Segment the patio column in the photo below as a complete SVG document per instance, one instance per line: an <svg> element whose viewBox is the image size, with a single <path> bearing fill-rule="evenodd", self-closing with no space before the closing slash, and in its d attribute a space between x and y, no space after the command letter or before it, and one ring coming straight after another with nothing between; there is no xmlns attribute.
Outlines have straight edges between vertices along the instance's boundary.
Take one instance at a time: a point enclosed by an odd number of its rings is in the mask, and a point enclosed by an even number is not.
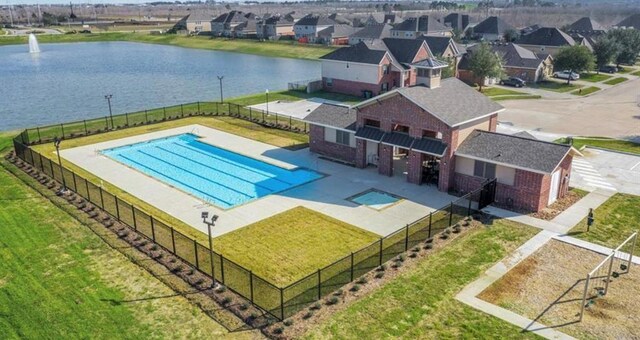
<svg viewBox="0 0 640 340"><path fill-rule="evenodd" d="M380 174L388 176L393 176L393 147L389 145L381 144L379 154L379 159L378 170Z"/></svg>
<svg viewBox="0 0 640 340"><path fill-rule="evenodd" d="M424 154L416 151L411 150L408 157L407 182L415 184L421 184L422 178L422 165L424 157Z"/></svg>
<svg viewBox="0 0 640 340"><path fill-rule="evenodd" d="M367 166L366 151L367 153L366 147L367 143L366 140L362 139L356 139L356 156L355 163L357 168L364 168Z"/></svg>

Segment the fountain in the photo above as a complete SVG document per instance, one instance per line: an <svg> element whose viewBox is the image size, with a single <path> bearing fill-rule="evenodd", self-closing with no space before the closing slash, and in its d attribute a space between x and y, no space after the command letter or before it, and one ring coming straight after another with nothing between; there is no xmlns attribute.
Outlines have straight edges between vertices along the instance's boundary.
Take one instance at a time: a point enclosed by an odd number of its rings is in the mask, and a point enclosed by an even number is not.
<svg viewBox="0 0 640 340"><path fill-rule="evenodd" d="M29 36L29 41L28 39L29 45L29 52L32 53L39 53L40 51L39 45L36 37L32 32Z"/></svg>

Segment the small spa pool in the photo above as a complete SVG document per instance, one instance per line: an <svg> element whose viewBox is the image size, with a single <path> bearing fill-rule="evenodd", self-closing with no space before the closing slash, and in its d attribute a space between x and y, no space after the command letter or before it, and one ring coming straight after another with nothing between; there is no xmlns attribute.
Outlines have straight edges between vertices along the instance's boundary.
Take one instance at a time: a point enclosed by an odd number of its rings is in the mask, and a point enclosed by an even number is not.
<svg viewBox="0 0 640 340"><path fill-rule="evenodd" d="M402 200L402 198L386 192L374 189L371 189L351 197L348 200L358 204L363 205L376 210L382 210L393 205Z"/></svg>

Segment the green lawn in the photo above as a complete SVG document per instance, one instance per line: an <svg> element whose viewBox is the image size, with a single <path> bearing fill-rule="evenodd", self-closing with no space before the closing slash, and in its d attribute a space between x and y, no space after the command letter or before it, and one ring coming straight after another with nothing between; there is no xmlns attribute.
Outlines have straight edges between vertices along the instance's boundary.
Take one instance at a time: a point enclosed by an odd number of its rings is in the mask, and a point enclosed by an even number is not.
<svg viewBox="0 0 640 340"><path fill-rule="evenodd" d="M0 235L0 333L3 339L20 338L130 338L193 338L229 336L229 332L191 303L107 244L89 229L3 168L9 164L3 158L0 168ZM8 134L0 136L0 150L7 148Z"/></svg>
<svg viewBox="0 0 640 340"><path fill-rule="evenodd" d="M538 338L533 333L521 333L521 329L501 320L471 308L453 298L465 286L477 278L487 269L537 233L536 229L509 221L497 220L491 225L471 230L417 264L416 268L409 271L347 307L313 326L304 338L313 339L339 338L344 339L381 339L386 338L409 339L497 339Z"/></svg>
<svg viewBox="0 0 640 340"><path fill-rule="evenodd" d="M611 85L616 85L623 82L627 81L627 78L622 77L619 77L615 78L605 81L604 84Z"/></svg>
<svg viewBox="0 0 640 340"><path fill-rule="evenodd" d="M635 76L639 76L640 78L640 71L636 71L636 72L631 73L631 75Z"/></svg>
<svg viewBox="0 0 640 340"><path fill-rule="evenodd" d="M518 91L501 88L495 87L484 87L482 93L489 97L505 95L525 95L526 93Z"/></svg>
<svg viewBox="0 0 640 340"><path fill-rule="evenodd" d="M537 88L561 93L567 92L578 89L584 86L581 85L567 84L565 80L561 82L557 81L541 81L543 82L533 83L528 86L533 88Z"/></svg>
<svg viewBox="0 0 640 340"><path fill-rule="evenodd" d="M356 104L364 100L363 98L347 95L320 91L309 94L305 92L297 91L281 91L277 92L271 92L269 95L269 102L278 100L285 101L297 101L312 98L320 98L340 102L351 105ZM229 100L230 102L241 105L246 106L257 104L261 104L266 102L266 95L262 93L238 97Z"/></svg>
<svg viewBox="0 0 640 340"><path fill-rule="evenodd" d="M580 74L580 80L591 82L600 82L612 78L612 76L610 75L605 74L601 73L584 73Z"/></svg>
<svg viewBox="0 0 640 340"><path fill-rule="evenodd" d="M192 48L227 51L277 57L308 59L314 60L334 50L336 48L319 45L302 45L295 42L260 42L256 40L232 40L202 36L196 36L192 37L169 34L163 35L153 35L146 33L128 33L118 32L116 33L72 34L48 35L39 35L38 39L40 43L81 42L110 41L125 41L171 45ZM0 45L17 44L26 44L27 36L5 36L0 38Z"/></svg>
<svg viewBox="0 0 640 340"><path fill-rule="evenodd" d="M622 67L620 67L618 73L625 74L636 71L637 69L632 67L624 66Z"/></svg>
<svg viewBox="0 0 640 340"><path fill-rule="evenodd" d="M590 86L589 87L581 88L575 91L571 92L571 94L582 96L586 96L587 95L598 91L602 89L598 88L600 87Z"/></svg>
<svg viewBox="0 0 640 340"><path fill-rule="evenodd" d="M640 230L640 196L618 193L613 196L602 205L594 210L594 224L587 233L586 218L574 227L569 234L575 237L591 242L613 248L617 246L634 232Z"/></svg>
<svg viewBox="0 0 640 340"><path fill-rule="evenodd" d="M601 137L573 137L573 146L578 149L579 149L586 145L596 147L617 151L621 151L640 155L640 144L629 141L613 139ZM554 142L561 143L568 143L567 138L560 138Z"/></svg>
<svg viewBox="0 0 640 340"><path fill-rule="evenodd" d="M529 95L525 94L523 95L512 95L498 96L490 97L491 99L495 101L516 100L537 99L543 98L539 95Z"/></svg>
<svg viewBox="0 0 640 340"><path fill-rule="evenodd" d="M252 270L256 274L281 286L285 286L379 239L379 236L325 215L303 207L297 207L216 238L214 242L214 249L241 265Z"/></svg>

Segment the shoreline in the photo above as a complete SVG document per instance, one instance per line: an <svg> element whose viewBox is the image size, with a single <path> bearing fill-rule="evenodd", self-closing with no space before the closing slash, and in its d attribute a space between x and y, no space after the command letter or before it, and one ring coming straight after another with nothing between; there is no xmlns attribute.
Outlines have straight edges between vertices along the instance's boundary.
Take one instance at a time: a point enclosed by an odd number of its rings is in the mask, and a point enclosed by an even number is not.
<svg viewBox="0 0 640 340"><path fill-rule="evenodd" d="M231 52L274 57L309 60L317 60L322 56L334 50L333 47L309 45L301 45L294 42L261 42L256 40L242 39L213 38L208 36L181 36L172 34L154 35L147 33L117 32L109 32L107 33L77 34L62 34L58 35L48 34L37 35L39 43L62 43L85 42L100 42L119 41L167 45L190 48ZM0 46L26 44L29 36L0 36Z"/></svg>

